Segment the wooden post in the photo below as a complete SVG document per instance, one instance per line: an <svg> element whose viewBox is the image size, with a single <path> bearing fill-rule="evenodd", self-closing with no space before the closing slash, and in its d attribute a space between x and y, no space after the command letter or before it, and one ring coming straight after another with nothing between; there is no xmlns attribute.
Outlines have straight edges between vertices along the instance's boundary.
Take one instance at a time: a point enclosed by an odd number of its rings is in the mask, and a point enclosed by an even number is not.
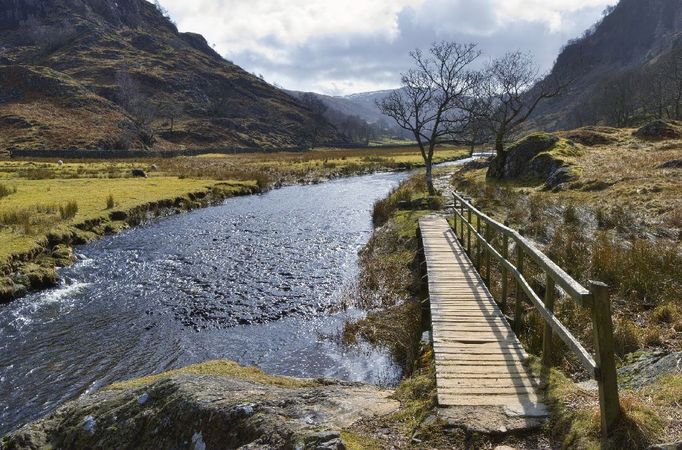
<svg viewBox="0 0 682 450"><path fill-rule="evenodd" d="M551 325L547 322L545 322L544 329L543 343L542 364L549 368L552 364L552 345L553 333ZM554 312L555 295L555 281L547 272L546 277L546 288L544 300L544 304L548 311L552 313Z"/></svg>
<svg viewBox="0 0 682 450"><path fill-rule="evenodd" d="M482 269L481 260L481 254L482 248L481 250L482 245L481 241L479 237L481 234L481 222L480 217L477 216L477 224L476 229L477 233L476 246L476 267L479 272L480 273Z"/></svg>
<svg viewBox="0 0 682 450"><path fill-rule="evenodd" d="M464 231L465 227L464 218L464 202L460 202L460 207L461 219L461 236L462 244L464 244Z"/></svg>
<svg viewBox="0 0 682 450"><path fill-rule="evenodd" d="M611 305L608 286L600 282L590 281L589 286L594 302L592 308L593 333L595 341L595 358L597 366L597 379L599 391L602 432L604 437L609 436L621 414L619 399L614 349L613 328Z"/></svg>
<svg viewBox="0 0 682 450"><path fill-rule="evenodd" d="M508 294L508 272L506 267L503 263L502 268L502 274L501 272L502 280L501 307L503 311L506 307L507 300ZM503 233L502 251L501 255L506 261L508 258L508 237L506 233Z"/></svg>
<svg viewBox="0 0 682 450"><path fill-rule="evenodd" d="M456 197L455 193L453 193L453 229L456 237L459 241L458 230L458 225L457 207L458 201Z"/></svg>
<svg viewBox="0 0 682 450"><path fill-rule="evenodd" d="M471 228L467 227L467 250L469 257L473 259L472 257L471 248ZM468 224L472 226L472 212L470 208L467 208L468 216Z"/></svg>
<svg viewBox="0 0 682 450"><path fill-rule="evenodd" d="M522 308L523 291L520 283L517 280L516 289L516 301L514 317L514 331L518 334L520 331L521 322ZM521 247L517 242L516 247L517 264L516 266L519 273L523 276L524 257L523 252Z"/></svg>
<svg viewBox="0 0 682 450"><path fill-rule="evenodd" d="M489 288L491 288L491 255L490 251L486 248L485 252L486 274L486 281ZM492 233L491 228L489 223L486 223L485 239L488 244L492 245Z"/></svg>

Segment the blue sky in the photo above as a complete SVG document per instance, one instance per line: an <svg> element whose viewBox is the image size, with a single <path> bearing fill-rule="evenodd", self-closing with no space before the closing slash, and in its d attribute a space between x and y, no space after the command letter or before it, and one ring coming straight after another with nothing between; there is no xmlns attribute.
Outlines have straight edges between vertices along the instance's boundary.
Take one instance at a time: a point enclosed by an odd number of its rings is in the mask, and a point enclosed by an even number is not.
<svg viewBox="0 0 682 450"><path fill-rule="evenodd" d="M410 67L408 52L417 47L423 48L438 40L452 40L478 43L485 56L480 61L514 50L531 51L542 71L549 70L561 47L570 39L577 37L599 19L603 10L617 0L288 0L160 0L180 29L203 34L220 54L251 72L263 75L267 81L285 88L337 95L392 88L399 84L400 73Z"/></svg>

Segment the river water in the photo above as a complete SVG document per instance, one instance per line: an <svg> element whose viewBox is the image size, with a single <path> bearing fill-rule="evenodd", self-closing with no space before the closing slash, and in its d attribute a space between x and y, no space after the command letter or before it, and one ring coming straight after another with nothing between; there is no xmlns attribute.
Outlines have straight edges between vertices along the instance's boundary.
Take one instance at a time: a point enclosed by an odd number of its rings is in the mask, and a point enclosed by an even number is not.
<svg viewBox="0 0 682 450"><path fill-rule="evenodd" d="M400 370L385 352L364 348L347 349L337 342L338 332L346 320L363 312L339 308L343 288L357 275L357 254L372 234L371 207L376 200L385 196L406 174L391 173L348 178L317 185L287 187L261 195L229 199L220 205L154 221L147 225L77 248L78 263L60 271L64 281L60 287L30 295L0 308L0 435L46 414L64 402L118 380L132 378L211 359L225 358L260 367L269 373L305 377L321 376L391 385L400 378Z"/></svg>

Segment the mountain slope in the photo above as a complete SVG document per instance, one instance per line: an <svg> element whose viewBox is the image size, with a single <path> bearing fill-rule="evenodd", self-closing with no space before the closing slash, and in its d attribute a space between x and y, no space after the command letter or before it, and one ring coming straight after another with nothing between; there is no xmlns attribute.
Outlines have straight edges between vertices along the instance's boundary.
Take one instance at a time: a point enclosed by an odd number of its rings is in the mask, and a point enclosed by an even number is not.
<svg viewBox="0 0 682 450"><path fill-rule="evenodd" d="M5 73L27 71L33 73L35 82L27 89L16 76L5 81L0 96L0 148L116 148L143 147L166 148L294 147L305 145L309 130L316 119L313 114L288 95L220 57L200 35L178 32L172 22L153 5L144 0L120 0L113 2L102 0L12 0L0 3L0 65ZM75 85L98 98L98 106L88 116L69 102L57 101L71 96L68 86ZM343 140L330 125L324 130L324 141ZM54 123L54 115L63 116L62 124ZM24 127L22 133L17 133L17 123Z"/></svg>
<svg viewBox="0 0 682 450"><path fill-rule="evenodd" d="M569 76L575 80L567 93L561 97L550 100L539 107L532 118L534 126L551 130L573 128L593 123L594 119L585 107L604 85L627 71L642 69L670 50L677 44L682 33L682 0L621 0L605 17L581 38L570 42L562 51L551 72L559 77ZM635 94L646 94L642 85Z"/></svg>
<svg viewBox="0 0 682 450"><path fill-rule="evenodd" d="M376 100L380 100L384 98L392 92L392 90L381 91L353 94L345 96L333 96L315 93L312 93L330 109L337 111L348 116L356 116L370 124L374 124L382 120L389 120L381 112L376 105ZM305 92L287 90L288 93L296 98L300 98Z"/></svg>

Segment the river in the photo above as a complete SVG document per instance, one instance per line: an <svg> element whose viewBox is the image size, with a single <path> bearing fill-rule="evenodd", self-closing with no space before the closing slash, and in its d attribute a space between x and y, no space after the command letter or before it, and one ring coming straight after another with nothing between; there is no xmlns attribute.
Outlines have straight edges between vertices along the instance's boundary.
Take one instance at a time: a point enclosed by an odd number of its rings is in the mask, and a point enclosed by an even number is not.
<svg viewBox="0 0 682 450"><path fill-rule="evenodd" d="M394 188L407 174L393 173L347 178L316 185L286 187L262 195L232 198L220 205L162 219L76 249L79 260L75 265L59 270L64 282L57 288L32 294L0 308L0 435L47 414L66 401L114 382L212 359L226 358L264 369L267 373L305 377L321 376L391 385L400 378L400 370L386 352L363 348L347 349L338 342L338 333L344 322L364 312L340 308L343 289L357 275L358 252L372 235L371 210L373 203Z"/></svg>

